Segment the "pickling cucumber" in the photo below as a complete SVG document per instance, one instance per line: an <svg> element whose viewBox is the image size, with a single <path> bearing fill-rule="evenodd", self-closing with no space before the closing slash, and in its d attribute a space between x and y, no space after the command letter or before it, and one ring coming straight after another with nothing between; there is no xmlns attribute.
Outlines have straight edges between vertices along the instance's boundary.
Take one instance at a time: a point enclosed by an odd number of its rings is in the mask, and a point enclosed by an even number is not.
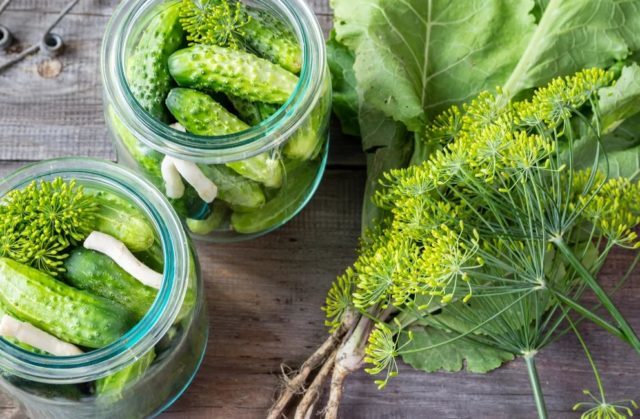
<svg viewBox="0 0 640 419"><path fill-rule="evenodd" d="M186 222L189 229L192 233L200 235L207 235L220 227L227 218L229 214L229 208L221 202L215 202L211 213L206 219L196 219L188 218Z"/></svg>
<svg viewBox="0 0 640 419"><path fill-rule="evenodd" d="M122 306L107 299L74 288L40 271L7 258L0 258L0 302L10 315L27 322L67 342L84 347L93 348L101 348L115 341L127 332L135 323L133 316Z"/></svg>
<svg viewBox="0 0 640 419"><path fill-rule="evenodd" d="M144 317L155 300L158 291L143 284L121 268L117 263L107 256L100 253L82 248L75 248L69 258L65 260L64 266L66 270L64 274L65 281L71 286L118 303L126 308L138 321Z"/></svg>
<svg viewBox="0 0 640 419"><path fill-rule="evenodd" d="M235 211L251 211L259 208L264 205L266 200L264 192L258 183L243 177L239 175L229 168L222 165L211 165L199 164L199 167L202 171L218 188L218 199L226 203Z"/></svg>
<svg viewBox="0 0 640 419"><path fill-rule="evenodd" d="M243 26L244 38L251 49L255 51L264 58L296 74L300 73L302 65L302 53L299 42L291 30L288 29L284 23L266 11L248 8L248 13L251 17L246 25Z"/></svg>
<svg viewBox="0 0 640 419"><path fill-rule="evenodd" d="M249 129L249 126L228 111L207 94L192 89L180 88L174 88L170 92L166 102L169 109L174 116L187 131L201 136L217 136L231 134ZM282 184L283 172L280 159L272 157L269 153L263 153L244 160L227 163L226 165L244 177L262 183L269 188L278 188Z"/></svg>
<svg viewBox="0 0 640 419"><path fill-rule="evenodd" d="M164 100L172 85L172 79L169 73L167 62L168 57L182 46L184 42L184 32L180 20L180 2L166 3L159 6L163 9L149 20L133 52L128 59L126 77L132 93L140 105L154 117L164 121L168 121L168 115L164 104Z"/></svg>
<svg viewBox="0 0 640 419"><path fill-rule="evenodd" d="M234 212L231 217L231 223L234 230L242 234L251 234L261 232L277 226L286 221L296 214L300 207L308 197L309 189L318 173L318 165L312 164L304 164L300 162L290 163L286 171L287 177L282 187L271 200L270 200L261 208L255 211L242 213Z"/></svg>
<svg viewBox="0 0 640 419"><path fill-rule="evenodd" d="M257 103L251 102L233 95L226 95L241 119L246 123L252 126L257 125L271 116L279 109L277 105L262 103Z"/></svg>
<svg viewBox="0 0 640 419"><path fill-rule="evenodd" d="M324 92L308 118L286 142L283 149L283 154L290 159L301 160L311 160L316 158L322 150L324 140L327 136L328 123L330 117L331 95L328 85L324 87Z"/></svg>
<svg viewBox="0 0 640 419"><path fill-rule="evenodd" d="M293 93L298 82L298 77L294 74L271 62L247 52L211 45L200 44L176 51L169 58L169 71L177 83L181 86L227 93L252 101L279 104L285 103Z"/></svg>
<svg viewBox="0 0 640 419"><path fill-rule="evenodd" d="M153 245L155 238L154 229L148 221L142 211L124 199L114 194L103 191L94 191L87 189L88 192L92 193L94 201L97 203L98 209L94 217L94 224L93 229L110 235L116 238L125 244L130 251L137 252L145 250Z"/></svg>
<svg viewBox="0 0 640 419"><path fill-rule="evenodd" d="M156 353L153 348L133 363L117 372L101 379L97 380L95 384L96 394L100 397L106 397L109 402L121 399L124 391L127 387L132 385L148 371L156 357Z"/></svg>

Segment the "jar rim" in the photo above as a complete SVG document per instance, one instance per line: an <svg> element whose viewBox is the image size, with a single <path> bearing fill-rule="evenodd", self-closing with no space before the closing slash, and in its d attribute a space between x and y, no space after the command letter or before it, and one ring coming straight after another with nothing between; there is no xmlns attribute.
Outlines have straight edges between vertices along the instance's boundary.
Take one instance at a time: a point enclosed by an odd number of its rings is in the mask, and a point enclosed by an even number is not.
<svg viewBox="0 0 640 419"><path fill-rule="evenodd" d="M154 302L145 316L123 336L109 345L77 356L63 357L36 354L22 349L0 338L0 369L29 380L50 384L69 384L93 381L113 373L129 365L153 348L168 331L177 317L185 297L189 278L190 260L188 238L177 215L167 200L153 185L128 169L105 160L86 158L60 158L27 165L0 181L0 199L11 191L25 186L35 180L52 179L58 177L77 180L81 184L107 188L122 195L143 211L154 226L162 244L165 263L162 285Z"/></svg>
<svg viewBox="0 0 640 419"><path fill-rule="evenodd" d="M200 136L176 130L153 117L140 106L129 88L125 74L127 43L137 22L163 0L129 0L121 3L115 11L107 26L101 52L101 67L106 106L113 106L113 110L127 128L144 144L163 154L182 159L211 164L245 159L275 147L291 136L309 116L323 92L327 58L322 30L316 16L304 0L252 0L257 4L277 14L288 22L300 42L302 49L302 66L298 83L291 97L269 118L259 124L239 133L217 136Z"/></svg>

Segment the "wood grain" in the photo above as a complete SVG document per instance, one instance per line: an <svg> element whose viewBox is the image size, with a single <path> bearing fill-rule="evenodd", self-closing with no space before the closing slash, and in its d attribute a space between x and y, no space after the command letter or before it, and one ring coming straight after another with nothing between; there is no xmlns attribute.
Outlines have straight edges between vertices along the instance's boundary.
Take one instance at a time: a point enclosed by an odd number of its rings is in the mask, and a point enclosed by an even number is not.
<svg viewBox="0 0 640 419"><path fill-rule="evenodd" d="M359 231L359 218L364 179L364 161L356 139L342 137L334 122L329 170L315 198L299 217L274 234L249 242L230 245L197 244L205 276L211 326L209 348L203 366L191 388L163 417L168 418L263 418L278 385L281 363L297 366L326 336L320 309L332 279L352 261ZM34 56L0 76L0 177L31 161L67 155L115 158L103 123L101 88L98 61L102 30L118 0L83 0L56 31L64 36L69 50L59 58L63 71L49 79L48 63L43 56ZM531 418L535 416L525 365L519 360L487 375L435 373L427 375L402 366L400 375L383 391L378 391L369 376L361 372L348 379L341 416L347 418ZM549 346L539 357L539 369L552 419L578 416L570 410L574 402L584 399L582 388L595 389L595 384L576 338L567 336ZM640 400L638 355L596 328L585 324L582 329L603 375L611 400L632 397ZM0 22L13 30L19 41L12 51L28 46L66 0L14 0L8 11L0 16ZM640 276L636 273L615 300L636 328L640 329ZM602 274L606 282L612 282L630 261L630 255L616 252ZM309 0L327 34L331 24L331 13L327 0ZM22 417L19 410L11 400L0 394L0 418ZM7 57L0 51L0 62Z"/></svg>

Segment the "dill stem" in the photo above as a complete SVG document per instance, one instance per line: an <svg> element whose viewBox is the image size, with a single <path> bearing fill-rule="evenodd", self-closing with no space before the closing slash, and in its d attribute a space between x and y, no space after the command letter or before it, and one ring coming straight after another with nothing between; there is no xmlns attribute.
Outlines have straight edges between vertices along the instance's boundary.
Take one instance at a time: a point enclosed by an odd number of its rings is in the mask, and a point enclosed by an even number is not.
<svg viewBox="0 0 640 419"><path fill-rule="evenodd" d="M536 353L535 351L529 352L524 355L524 359L527 366L528 373L537 410L539 419L547 419L548 416L543 394L534 358L535 358Z"/></svg>
<svg viewBox="0 0 640 419"><path fill-rule="evenodd" d="M561 238L557 238L552 240L554 244L563 254L571 265L592 290L605 308L617 322L618 326L626 338L627 342L640 354L640 340L631 326L617 308L604 289L599 285L597 281L593 276L582 264L576 257L571 250Z"/></svg>

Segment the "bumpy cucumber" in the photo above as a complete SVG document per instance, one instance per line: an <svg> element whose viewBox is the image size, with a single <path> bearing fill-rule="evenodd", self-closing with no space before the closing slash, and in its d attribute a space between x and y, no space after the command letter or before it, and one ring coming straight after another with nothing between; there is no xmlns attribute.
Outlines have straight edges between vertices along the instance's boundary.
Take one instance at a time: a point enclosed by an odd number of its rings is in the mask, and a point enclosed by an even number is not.
<svg viewBox="0 0 640 419"><path fill-rule="evenodd" d="M67 342L89 348L101 348L117 340L132 327L135 321L128 311L120 305L104 298L71 287L38 270L6 258L0 258L0 302L8 313L21 320L29 323Z"/></svg>
<svg viewBox="0 0 640 419"><path fill-rule="evenodd" d="M64 275L66 282L74 287L118 303L130 311L137 321L143 318L156 298L157 290L144 285L125 271L112 259L100 253L77 247L65 261L64 266L66 270Z"/></svg>
<svg viewBox="0 0 640 419"><path fill-rule="evenodd" d="M217 202L213 205L213 209L211 213L207 218L199 220L200 219L187 219L187 226L192 233L200 235L207 235L220 227L227 218L229 214L229 208L221 202Z"/></svg>
<svg viewBox="0 0 640 419"><path fill-rule="evenodd" d="M142 377L151 366L156 357L156 351L152 349L135 362L127 367L113 374L98 380L95 382L96 394L100 397L107 397L110 402L122 398L124 390L129 386L134 384L138 379Z"/></svg>
<svg viewBox="0 0 640 419"><path fill-rule="evenodd" d="M245 35L244 37L249 46L260 55L265 58L296 74L300 73L302 65L302 52L298 41L293 33L288 29L284 23L267 12L262 10L253 9L249 9L248 12L251 17L249 21L243 28Z"/></svg>
<svg viewBox="0 0 640 419"><path fill-rule="evenodd" d="M233 95L226 95L240 117L244 122L252 126L257 125L271 116L279 109L277 105L262 103L257 103L251 102Z"/></svg>
<svg viewBox="0 0 640 419"><path fill-rule="evenodd" d="M317 175L318 169L318 165L312 164L304 164L300 162L289 163L287 170L287 177L282 187L271 200L270 200L260 209L255 211L243 213L233 212L231 219L231 223L234 230L242 234L251 234L261 232L267 230L285 222L293 216L307 197L308 193L308 189Z"/></svg>
<svg viewBox="0 0 640 419"><path fill-rule="evenodd" d="M160 5L163 9L148 22L132 54L127 61L127 79L132 93L141 106L156 118L167 121L167 114L164 104L164 100L171 87L172 81L167 65L167 58L182 46L184 41L184 33L180 20L180 2Z"/></svg>
<svg viewBox="0 0 640 419"><path fill-rule="evenodd" d="M171 90L166 102L170 111L187 131L198 135L215 136L231 134L248 129L250 127L225 109L207 94L192 89L176 88ZM241 161L227 163L227 166L246 178L262 183L267 187L276 188L281 186L283 175L281 163L278 158L272 158L267 152Z"/></svg>
<svg viewBox="0 0 640 419"><path fill-rule="evenodd" d="M327 137L328 124L330 116L331 100L331 84L327 81L323 87L323 91L309 118L304 123L285 144L283 152L286 157L297 160L310 160L316 158L322 149L324 139Z"/></svg>
<svg viewBox="0 0 640 419"><path fill-rule="evenodd" d="M154 230L151 224L147 220L144 214L136 207L124 199L116 195L103 191L96 191L88 190L93 196L95 201L98 205L98 210L94 217L94 230L108 234L123 242L131 252L137 252L145 250L153 245L155 238Z"/></svg>
<svg viewBox="0 0 640 419"><path fill-rule="evenodd" d="M208 165L200 164L199 167L206 176L214 182L218 188L218 199L226 203L235 211L251 211L261 207L265 204L266 197L259 184L253 181L239 175L232 170L222 165Z"/></svg>
<svg viewBox="0 0 640 419"><path fill-rule="evenodd" d="M166 100L166 104L170 112L183 127L189 132L197 135L206 136L216 136L235 133L246 130L250 127L228 111L221 105L208 95L193 89L181 88L174 88L169 93Z"/></svg>
<svg viewBox="0 0 640 419"><path fill-rule="evenodd" d="M201 44L176 51L169 58L169 71L178 84L185 87L192 87L202 90L212 90L231 94L241 97L250 101L281 104L285 103L295 89L298 82L298 77L292 73L271 62L246 52L217 46Z"/></svg>

